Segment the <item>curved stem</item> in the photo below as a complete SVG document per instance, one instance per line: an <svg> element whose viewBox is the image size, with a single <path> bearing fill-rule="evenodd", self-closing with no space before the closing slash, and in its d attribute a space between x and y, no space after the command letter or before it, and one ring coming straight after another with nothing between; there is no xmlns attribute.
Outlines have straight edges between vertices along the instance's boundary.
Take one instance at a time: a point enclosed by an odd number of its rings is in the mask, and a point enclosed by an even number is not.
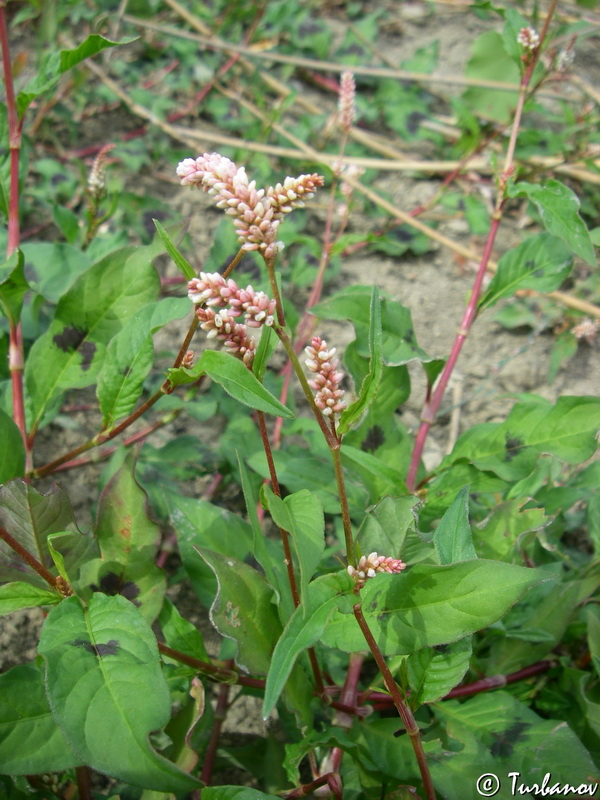
<svg viewBox="0 0 600 800"><path fill-rule="evenodd" d="M59 590L58 579L50 573L48 569L2 527L0 527L0 538L4 540L10 547L52 587Z"/></svg>

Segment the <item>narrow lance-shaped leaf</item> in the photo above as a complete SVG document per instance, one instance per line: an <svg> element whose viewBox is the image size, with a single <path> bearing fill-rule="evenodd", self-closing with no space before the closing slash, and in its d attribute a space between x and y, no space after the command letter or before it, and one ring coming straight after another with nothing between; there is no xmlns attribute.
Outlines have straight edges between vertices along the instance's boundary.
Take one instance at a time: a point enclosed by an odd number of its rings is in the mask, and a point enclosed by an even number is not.
<svg viewBox="0 0 600 800"><path fill-rule="evenodd" d="M53 713L72 748L83 763L108 775L135 785L166 792L186 792L198 787L198 782L182 772L150 747L148 733L162 729L170 718L170 697L168 687L162 673L156 640L150 628L134 605L124 598L96 593L85 608L77 597L68 598L47 615L38 648L46 664L46 686Z"/></svg>
<svg viewBox="0 0 600 800"><path fill-rule="evenodd" d="M339 436L345 433L356 423L361 421L375 399L383 371L383 348L382 341L381 308L377 286L373 285L369 311L370 316L369 331L369 348L370 354L369 371L362 383L357 399L342 412L337 429Z"/></svg>
<svg viewBox="0 0 600 800"><path fill-rule="evenodd" d="M172 241L168 233L158 220L154 219L152 220L168 254L187 280L190 280L196 276L196 272L192 266L181 253Z"/></svg>
<svg viewBox="0 0 600 800"><path fill-rule="evenodd" d="M310 647L321 638L331 615L340 604L344 604L346 612L348 603L343 594L349 594L353 586L352 582L347 573L325 575L309 584L306 610L302 605L298 606L286 626L274 650L266 682L263 706L263 719L267 718L275 706L296 661L301 652ZM364 649L365 645L363 641L357 650Z"/></svg>
<svg viewBox="0 0 600 800"><path fill-rule="evenodd" d="M316 496L305 490L291 494L283 500L266 487L263 491L272 517L277 525L290 533L300 569L301 579L301 598L305 600L309 583L319 563L325 549L324 522L323 510L321 504Z"/></svg>
<svg viewBox="0 0 600 800"><path fill-rule="evenodd" d="M477 555L473 544L469 519L469 487L467 486L460 491L436 528L433 539L440 564L449 564L476 559Z"/></svg>
<svg viewBox="0 0 600 800"><path fill-rule="evenodd" d="M54 605L60 602L62 598L57 592L46 590L21 581L14 581L16 582L7 583L0 586L0 616L5 615L17 610L47 605Z"/></svg>

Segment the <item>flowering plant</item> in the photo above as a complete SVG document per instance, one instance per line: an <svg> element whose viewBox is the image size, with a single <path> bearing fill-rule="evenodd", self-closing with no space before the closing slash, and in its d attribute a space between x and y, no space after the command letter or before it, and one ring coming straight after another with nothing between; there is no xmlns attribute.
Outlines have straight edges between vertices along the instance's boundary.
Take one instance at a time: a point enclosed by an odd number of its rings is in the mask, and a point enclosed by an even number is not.
<svg viewBox="0 0 600 800"><path fill-rule="evenodd" d="M576 257L595 271L594 243L572 189L555 179L530 184L518 175L517 142L530 93L569 61L546 49L555 2L538 34L515 9L505 13L502 53L520 77L511 95L511 125L490 206L479 262L458 332L444 357L432 357L418 345L409 310L378 285L346 285L326 296L323 285L338 256L375 241L399 255L386 231L364 237L347 231L357 193L389 212L390 201L360 181L362 165L348 162L347 150L365 138L355 119L361 106L352 72L340 70L338 108L326 132L337 131L338 153L319 153L303 142L302 157L319 168L263 188L231 159L213 151L170 164L180 186L203 189L226 218L209 253L188 261L194 242L155 219L156 237L145 247L102 239L115 208L108 205L106 171L111 145L98 149L84 192L77 271L57 289L34 279L21 248L19 174L21 132L27 108L82 60L116 44L96 34L45 65L43 75L15 95L4 4L0 3L0 40L5 58L6 114L9 136L6 264L0 270L0 305L6 320L9 367L0 413L0 613L10 621L25 610L42 609L36 652L0 674L0 792L9 799L252 800L305 797L462 800L496 792L501 782L523 795L591 793L598 782L600 620L597 608L600 495L596 454L600 404L595 396L518 395L507 415L467 427L434 464L426 448L468 334L483 311L518 292L545 292L558 301ZM40 444L67 422L67 394L95 387L99 416L92 437L47 459ZM43 481L78 468L94 469L96 459L106 461L91 534L82 532L65 488ZM289 289L294 247L308 236L294 227L297 209L321 209L327 196L323 237L307 284ZM517 198L537 211L542 230L528 235L493 266L492 249L507 210ZM227 743L222 731L227 713L243 702L260 717L261 736L244 748ZM600 313L592 302L576 298L582 317L567 331L574 341L593 346ZM156 360L153 336L172 323L178 344L168 366ZM411 393L411 380L424 388L420 418L410 426L399 413ZM173 431L187 415L195 435L174 436L160 449L145 441L160 429ZM393 215L446 245L445 235L392 205ZM182 276L160 275L153 263L166 254ZM310 293L300 310L291 300L300 288ZM223 778L223 760L246 772ZM356 337L344 345L343 321L350 322ZM200 192L193 194L197 214L207 215ZM68 229L67 208L52 213Z"/></svg>

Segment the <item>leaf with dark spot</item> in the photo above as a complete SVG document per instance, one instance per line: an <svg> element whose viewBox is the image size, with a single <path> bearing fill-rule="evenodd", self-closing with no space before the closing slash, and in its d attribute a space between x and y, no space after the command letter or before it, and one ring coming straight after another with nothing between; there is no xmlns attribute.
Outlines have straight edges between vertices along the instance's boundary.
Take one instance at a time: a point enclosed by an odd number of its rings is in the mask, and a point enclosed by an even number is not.
<svg viewBox="0 0 600 800"><path fill-rule="evenodd" d="M307 22L300 25L298 29L299 35L304 38L312 35L321 31L321 26L314 22Z"/></svg>
<svg viewBox="0 0 600 800"><path fill-rule="evenodd" d="M82 647L87 651L99 657L110 655L116 655L119 650L119 642L113 638L106 643L95 644L83 639L77 639L69 643L73 646Z"/></svg>
<svg viewBox="0 0 600 800"><path fill-rule="evenodd" d="M512 437L507 433L505 441L505 447L506 453L504 459L505 462L509 462L519 454L525 447L524 440L520 437L516 436Z"/></svg>
<svg viewBox="0 0 600 800"><path fill-rule="evenodd" d="M522 721L517 721L514 725L502 733L493 733L494 741L490 749L490 753L495 757L504 758L508 758L512 756L514 750L514 746L523 736L524 732L530 728L530 724Z"/></svg>
<svg viewBox="0 0 600 800"><path fill-rule="evenodd" d="M96 354L97 347L94 343L90 341L86 341L81 345L80 351L82 359L81 364L81 369L86 372L90 367L92 363L95 352Z"/></svg>
<svg viewBox="0 0 600 800"><path fill-rule="evenodd" d="M407 131L411 134L415 134L418 132L419 126L422 120L426 119L426 115L421 112L417 111L413 111L407 118L406 125Z"/></svg>
<svg viewBox="0 0 600 800"><path fill-rule="evenodd" d="M61 333L57 334L53 337L54 344L61 350L65 352L69 352L77 350L84 340L86 335L86 333L74 326L65 326Z"/></svg>
<svg viewBox="0 0 600 800"><path fill-rule="evenodd" d="M401 242L406 243L412 242L414 235L412 231L406 226L402 225L397 227L390 231L391 236Z"/></svg>
<svg viewBox="0 0 600 800"><path fill-rule="evenodd" d="M138 605L135 600L139 594L139 587L134 583L130 581L122 581L122 578L114 572L110 572L100 578L99 585L92 584L91 589L95 592L101 592L110 596L121 595L135 604Z"/></svg>
<svg viewBox="0 0 600 800"><path fill-rule="evenodd" d="M372 452L374 451L385 442L385 437L382 429L379 425L375 425L370 428L361 444L361 448L363 451Z"/></svg>

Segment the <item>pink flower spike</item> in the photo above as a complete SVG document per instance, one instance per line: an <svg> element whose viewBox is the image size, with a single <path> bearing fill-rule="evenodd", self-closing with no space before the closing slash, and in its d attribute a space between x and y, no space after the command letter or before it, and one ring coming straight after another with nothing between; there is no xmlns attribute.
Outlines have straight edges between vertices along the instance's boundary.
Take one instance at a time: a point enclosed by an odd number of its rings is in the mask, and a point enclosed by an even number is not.
<svg viewBox="0 0 600 800"><path fill-rule="evenodd" d="M356 117L355 100L355 81L352 73L348 71L344 71L341 76L338 105L338 116L340 127L345 131L349 131Z"/></svg>
<svg viewBox="0 0 600 800"><path fill-rule="evenodd" d="M327 343L319 337L313 337L310 345L304 349L308 357L304 362L311 372L316 373L314 378L307 383L316 391L315 403L325 416L331 416L344 410L346 404L341 400L346 392L338 387L345 374L336 370L340 361L334 357L336 348L327 349Z"/></svg>
<svg viewBox="0 0 600 800"><path fill-rule="evenodd" d="M347 571L351 578L352 577L355 582L357 589L361 589L369 578L375 578L377 573L384 573L397 574L406 568L406 564L400 559L396 559L388 556L379 556L375 551L367 556L362 556L359 561L356 568L348 564Z"/></svg>

